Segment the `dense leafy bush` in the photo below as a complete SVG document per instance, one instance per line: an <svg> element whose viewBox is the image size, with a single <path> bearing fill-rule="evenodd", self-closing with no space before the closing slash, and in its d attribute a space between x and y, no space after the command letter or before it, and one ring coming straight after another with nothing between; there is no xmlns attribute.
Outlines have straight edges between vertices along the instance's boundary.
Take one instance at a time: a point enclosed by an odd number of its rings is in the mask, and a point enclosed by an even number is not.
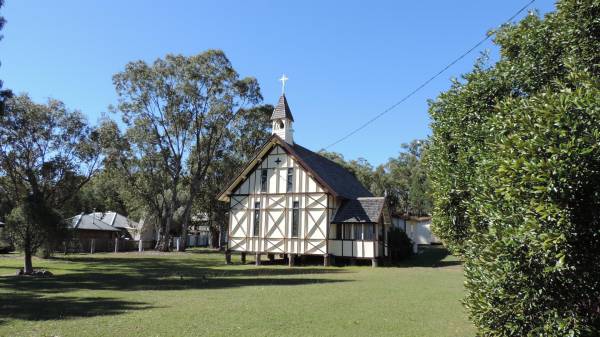
<svg viewBox="0 0 600 337"><path fill-rule="evenodd" d="M600 332L600 42L600 1L567 0L557 3L557 12L542 18L531 15L516 25L502 28L495 41L501 47L501 59L492 67L485 67L483 61L430 105L433 134L429 157L430 176L434 195L434 232L456 253L462 254L465 259L466 286L468 291L465 304L481 335L490 336L598 336Z"/></svg>
<svg viewBox="0 0 600 337"><path fill-rule="evenodd" d="M392 262L397 262L403 260L412 255L413 242L404 231L398 228L392 228L388 233L387 242L389 251L389 255Z"/></svg>

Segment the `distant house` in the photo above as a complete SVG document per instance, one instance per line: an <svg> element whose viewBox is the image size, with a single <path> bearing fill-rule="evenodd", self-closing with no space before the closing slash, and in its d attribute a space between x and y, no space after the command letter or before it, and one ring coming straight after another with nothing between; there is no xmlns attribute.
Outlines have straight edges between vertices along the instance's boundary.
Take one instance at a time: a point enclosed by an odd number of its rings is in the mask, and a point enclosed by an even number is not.
<svg viewBox="0 0 600 337"><path fill-rule="evenodd" d="M118 213L111 211L106 212L95 212L88 215L92 215L98 219L114 228L121 230L122 235L126 237L133 237L139 228L139 224L125 216Z"/></svg>
<svg viewBox="0 0 600 337"><path fill-rule="evenodd" d="M374 197L350 171L329 159L294 142L292 124L294 120L285 96L281 95L271 117L273 127L272 135L258 153L235 178L219 196L219 200L229 203L228 252L240 252L244 258L247 253L255 254L259 263L262 254L267 254L271 260L277 254L287 254L291 265L297 255L323 256L325 266L330 263L330 257L339 257L352 259L370 259L375 267L379 258L387 256L386 237L391 224L391 219L384 197Z"/></svg>
<svg viewBox="0 0 600 337"><path fill-rule="evenodd" d="M110 251L114 240L120 236L121 230L109 225L93 214L81 214L65 220L67 224L67 226L73 230L73 241L69 244L72 246L68 249L79 251Z"/></svg>
<svg viewBox="0 0 600 337"><path fill-rule="evenodd" d="M413 242L418 245L424 245L439 244L442 242L432 233L431 226L431 216L416 216L394 215L392 219L394 227L402 229Z"/></svg>
<svg viewBox="0 0 600 337"><path fill-rule="evenodd" d="M125 246L126 241L132 241L139 229L140 225L136 222L131 220L125 216L118 213L117 212L97 212L86 214L81 214L65 220L67 224L73 231L73 246L70 250L89 251L114 251L115 239L123 239L121 244L123 248L132 249L132 244Z"/></svg>

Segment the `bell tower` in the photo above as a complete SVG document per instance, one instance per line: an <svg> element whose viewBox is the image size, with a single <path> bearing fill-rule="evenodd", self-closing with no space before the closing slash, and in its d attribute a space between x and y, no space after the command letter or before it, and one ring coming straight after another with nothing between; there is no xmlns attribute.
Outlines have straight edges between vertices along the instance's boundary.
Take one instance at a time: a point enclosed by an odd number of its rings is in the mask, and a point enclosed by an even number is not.
<svg viewBox="0 0 600 337"><path fill-rule="evenodd" d="M280 80L282 83L282 94L275 108L271 117L272 125L272 134L278 135L281 138L287 143L292 145L294 144L293 137L293 130L292 125L294 120L285 95L285 82L287 78L284 74Z"/></svg>

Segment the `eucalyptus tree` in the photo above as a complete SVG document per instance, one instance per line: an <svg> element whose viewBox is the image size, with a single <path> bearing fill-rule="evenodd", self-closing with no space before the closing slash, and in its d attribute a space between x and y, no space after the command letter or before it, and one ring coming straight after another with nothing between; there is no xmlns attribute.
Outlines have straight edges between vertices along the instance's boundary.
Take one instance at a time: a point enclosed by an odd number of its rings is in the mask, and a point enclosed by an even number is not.
<svg viewBox="0 0 600 337"><path fill-rule="evenodd" d="M12 93L10 90L6 90L6 89L2 90L3 85L3 81L1 79L0 82L0 116L3 112L5 107L5 100L11 97L12 97ZM0 16L0 29L1 31L6 23L6 19L2 16ZM0 0L0 7L1 9L4 5L4 0ZM3 37L0 33L0 41Z"/></svg>
<svg viewBox="0 0 600 337"><path fill-rule="evenodd" d="M249 161L264 144L270 136L271 116L273 109L273 105L261 105L244 111L234 123L235 127L230 128L221 147L216 153L213 164L207 173L206 179L199 194L196 198L193 209L194 214L202 214L208 218L211 235L210 246L215 247L220 246L219 233L226 229L228 205L215 198L239 172L242 167Z"/></svg>
<svg viewBox="0 0 600 337"><path fill-rule="evenodd" d="M8 194L12 207L7 219L7 228L12 240L25 252L24 272L32 273L32 255L45 243L63 233L61 208L89 179L98 167L100 151L97 132L87 124L81 112L68 110L62 102L50 99L46 104L36 104L26 95L20 95L6 100L5 112L0 118L0 176L1 190Z"/></svg>
<svg viewBox="0 0 600 337"><path fill-rule="evenodd" d="M181 236L186 237L194 199L201 190L209 170L230 129L235 127L235 122L244 112L245 108L253 106L262 100L257 80L250 78L241 79L223 52L216 50L210 50L194 56L169 55L150 64L143 61L137 61L127 64L124 71L114 75L113 80L119 100L115 110L121 113L126 129L122 134L113 122L106 122L104 128L112 145L107 146L107 154L112 166L122 174L132 193L144 203L152 216L159 220L160 234L157 248L163 251L169 250L170 232L178 228ZM185 239L180 248L185 249ZM179 213L181 220L175 223Z"/></svg>

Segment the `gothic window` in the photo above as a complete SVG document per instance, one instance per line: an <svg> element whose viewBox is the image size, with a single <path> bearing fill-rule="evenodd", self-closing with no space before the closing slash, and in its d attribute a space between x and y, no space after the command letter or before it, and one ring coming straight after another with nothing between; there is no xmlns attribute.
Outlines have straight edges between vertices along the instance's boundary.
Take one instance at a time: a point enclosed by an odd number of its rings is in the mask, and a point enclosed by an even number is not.
<svg viewBox="0 0 600 337"><path fill-rule="evenodd" d="M293 190L293 168L288 168L287 173L287 187L286 191L288 192L292 192Z"/></svg>
<svg viewBox="0 0 600 337"><path fill-rule="evenodd" d="M261 192L266 192L267 190L267 186L268 170L266 169L262 169L261 172Z"/></svg>
<svg viewBox="0 0 600 337"><path fill-rule="evenodd" d="M255 236L259 236L260 230L260 202L256 202L254 205L254 212L253 231L253 235Z"/></svg>
<svg viewBox="0 0 600 337"><path fill-rule="evenodd" d="M299 202L294 200L293 204L292 215L292 237L298 237L299 233Z"/></svg>

